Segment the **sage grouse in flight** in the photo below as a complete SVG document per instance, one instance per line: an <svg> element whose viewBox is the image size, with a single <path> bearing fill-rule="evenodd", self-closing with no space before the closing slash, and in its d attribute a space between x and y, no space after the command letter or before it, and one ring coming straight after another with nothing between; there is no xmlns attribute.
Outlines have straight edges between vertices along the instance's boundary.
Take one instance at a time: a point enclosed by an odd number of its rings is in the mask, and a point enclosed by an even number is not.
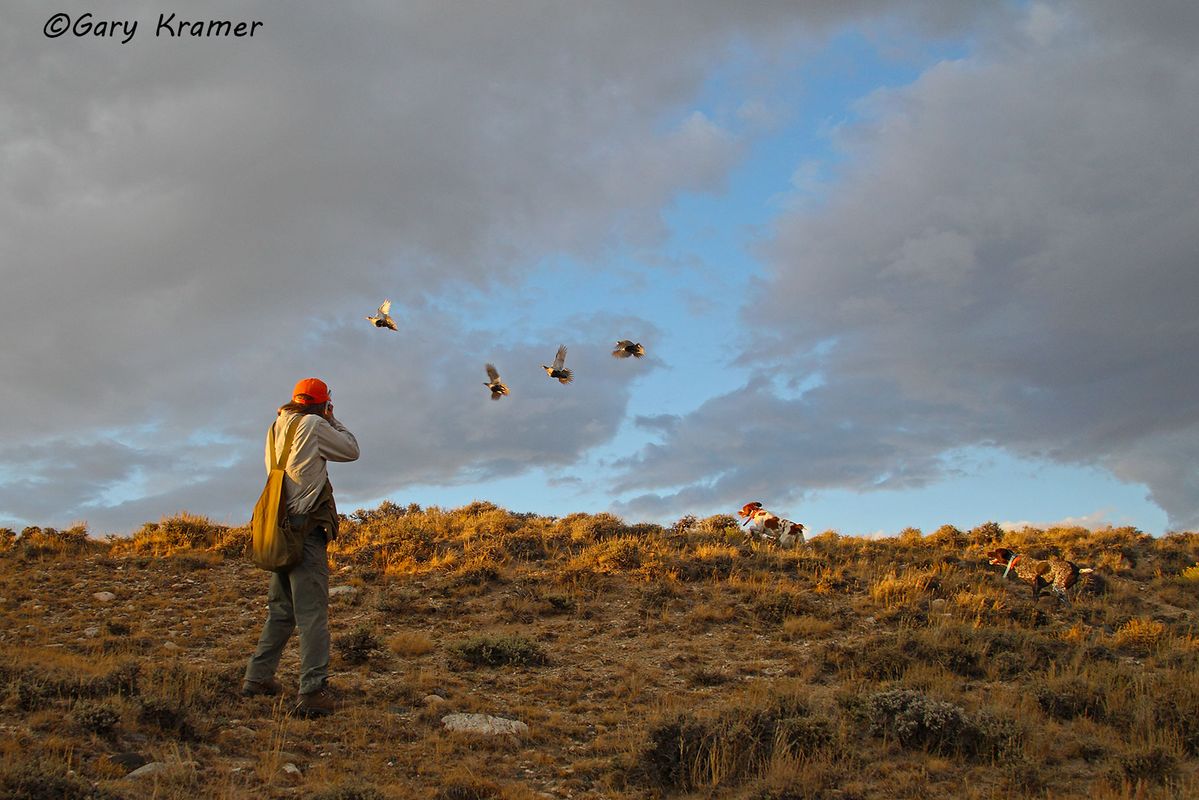
<svg viewBox="0 0 1199 800"><path fill-rule="evenodd" d="M388 328L393 331L397 331L397 327L393 319L389 314L391 305L391 300L385 300L379 307L376 316L369 316L365 318L372 323L375 327L382 328Z"/></svg>
<svg viewBox="0 0 1199 800"><path fill-rule="evenodd" d="M501 382L496 368L492 363L488 363L484 366L490 382L483 384L491 390L491 400L498 400L503 396L509 394L509 390L507 386Z"/></svg>
<svg viewBox="0 0 1199 800"><path fill-rule="evenodd" d="M641 359L645 354L645 348L639 343L635 343L629 340L621 340L616 343L616 349L611 352L613 356L619 358L627 358L631 356Z"/></svg>
<svg viewBox="0 0 1199 800"><path fill-rule="evenodd" d="M567 349L566 345L562 345L558 348L552 366L541 365L551 378L555 378L562 384L568 384L573 380L572 371L564 367L564 362L566 357Z"/></svg>

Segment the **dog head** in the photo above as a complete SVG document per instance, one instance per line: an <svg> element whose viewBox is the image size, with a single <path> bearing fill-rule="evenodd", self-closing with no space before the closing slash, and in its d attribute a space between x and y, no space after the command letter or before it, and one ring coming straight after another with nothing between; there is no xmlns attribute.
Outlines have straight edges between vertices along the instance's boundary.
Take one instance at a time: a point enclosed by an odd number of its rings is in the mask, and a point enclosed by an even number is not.
<svg viewBox="0 0 1199 800"><path fill-rule="evenodd" d="M745 504L738 513L737 511L738 516L749 518L752 517L754 513L762 508L763 504L756 501Z"/></svg>
<svg viewBox="0 0 1199 800"><path fill-rule="evenodd" d="M1005 566L1005 568L1015 555L1013 551L1007 548L997 548L987 553L988 558L991 565Z"/></svg>

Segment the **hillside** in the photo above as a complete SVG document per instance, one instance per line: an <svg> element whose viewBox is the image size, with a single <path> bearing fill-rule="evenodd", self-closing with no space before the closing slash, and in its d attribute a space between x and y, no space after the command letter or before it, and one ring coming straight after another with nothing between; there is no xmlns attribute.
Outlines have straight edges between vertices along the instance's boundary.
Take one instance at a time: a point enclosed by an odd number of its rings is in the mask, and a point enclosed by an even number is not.
<svg viewBox="0 0 1199 800"><path fill-rule="evenodd" d="M710 797L773 800L800 798L1179 798L1199 795L1199 534L1149 537L1133 529L1002 531L994 524L872 541L825 532L795 552L743 546L732 517L685 518L672 528L628 524L606 514L549 519L476 503L456 510L390 505L349 515L331 551L333 677L344 707L332 719L306 720L289 716L299 654L291 643L278 675L290 689L285 701L239 697L241 675L264 618L267 576L242 557L249 532L184 515L149 524L130 539L92 540L84 528L0 533L0 797L188 798L473 799ZM1057 554L1094 569L1063 605L1048 592L1040 599L987 563L984 552L1000 544L1035 558ZM490 735L447 731L442 718L471 711L522 722L528 730Z"/></svg>

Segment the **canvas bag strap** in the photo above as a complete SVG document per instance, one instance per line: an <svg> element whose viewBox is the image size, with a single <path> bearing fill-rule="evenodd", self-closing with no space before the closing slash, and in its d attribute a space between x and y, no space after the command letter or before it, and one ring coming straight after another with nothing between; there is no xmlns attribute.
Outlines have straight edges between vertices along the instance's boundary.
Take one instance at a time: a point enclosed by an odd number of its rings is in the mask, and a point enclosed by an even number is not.
<svg viewBox="0 0 1199 800"><path fill-rule="evenodd" d="M272 462L271 470L279 469L282 463L285 468L294 437L295 431L303 415L296 415L291 422L288 428L284 439L283 450L280 456L276 459L275 440L275 427L272 422L269 432Z"/></svg>

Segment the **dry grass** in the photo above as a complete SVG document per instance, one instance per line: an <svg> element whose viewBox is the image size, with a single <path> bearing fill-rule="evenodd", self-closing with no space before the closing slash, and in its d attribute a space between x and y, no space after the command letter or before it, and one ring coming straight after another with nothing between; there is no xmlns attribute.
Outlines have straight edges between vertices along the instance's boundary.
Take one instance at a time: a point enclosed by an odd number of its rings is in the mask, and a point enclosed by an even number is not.
<svg viewBox="0 0 1199 800"><path fill-rule="evenodd" d="M241 673L262 624L267 578L243 559L247 532L184 513L147 524L130 539L96 542L81 524L65 531L35 528L0 535L0 797L320 798L324 800L708 797L762 800L808 797L1014 797L1171 798L1199 796L1198 535L1151 538L1133 530L943 528L878 542L825 531L796 552L742 545L735 519L686 517L668 529L627 523L611 515L576 514L557 520L510 512L481 501L455 510L388 504L350 514L331 549L332 583L358 589L332 604L333 680L344 708L328 720L302 720L288 713L297 682L297 648L289 646L280 669L284 698L240 698ZM1101 580L1078 589L1067 607L1049 596L1034 604L1025 589L985 565L985 550L1002 545L1040 557L1060 555L1097 569ZM478 712L519 720L531 728L523 737L447 734L439 721L450 712ZM131 753L166 765L159 776L137 783L115 757Z"/></svg>

